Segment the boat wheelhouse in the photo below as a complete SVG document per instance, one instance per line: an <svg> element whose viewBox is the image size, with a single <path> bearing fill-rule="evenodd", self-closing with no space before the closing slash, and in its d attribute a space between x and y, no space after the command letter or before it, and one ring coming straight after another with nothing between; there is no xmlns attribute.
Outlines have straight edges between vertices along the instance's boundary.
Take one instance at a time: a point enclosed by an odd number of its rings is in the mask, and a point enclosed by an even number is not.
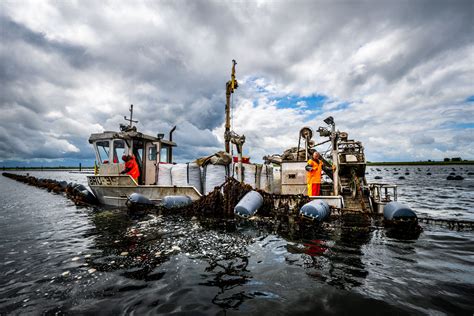
<svg viewBox="0 0 474 316"><path fill-rule="evenodd" d="M164 133L156 136L147 135L137 131L136 127L131 124L135 121L129 120L131 125L121 125L121 132L109 131L91 134L88 142L93 145L95 151L98 169L93 176L88 176L88 183L93 192L103 205L124 206L127 199L132 193L140 193L156 204L166 196L177 195L187 195L193 200L199 199L202 195L195 187L191 186L158 185L159 164L173 164L173 148L177 146L172 140L172 134L175 128L171 130L168 141L164 139ZM129 174L120 174L125 168L125 162L121 160L123 155L133 155L139 167L140 175L136 182ZM133 105L129 110L133 115Z"/></svg>

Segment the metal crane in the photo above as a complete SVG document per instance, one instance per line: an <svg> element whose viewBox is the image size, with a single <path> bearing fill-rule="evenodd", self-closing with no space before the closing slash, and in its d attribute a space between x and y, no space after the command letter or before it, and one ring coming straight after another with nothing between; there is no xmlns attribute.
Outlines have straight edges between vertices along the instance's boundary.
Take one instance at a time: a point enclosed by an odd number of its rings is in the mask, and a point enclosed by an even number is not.
<svg viewBox="0 0 474 316"><path fill-rule="evenodd" d="M235 65L237 64L235 60L232 60L232 65L231 80L229 80L226 84L226 100L225 113L226 113L225 132L224 136L225 142L225 151L230 154L230 142L232 137L230 129L231 128L230 117L230 104L231 94L235 92L233 91L238 88L238 83L236 79L235 78Z"/></svg>
<svg viewBox="0 0 474 316"><path fill-rule="evenodd" d="M237 64L235 60L232 60L231 80L226 83L226 102L225 111L226 115L225 130L224 138L225 142L225 150L229 155L231 152L230 143L235 144L237 149L239 162L240 181L243 182L242 154L243 146L245 142L245 135L239 135L233 131L231 131L230 106L231 95L238 87L238 83L235 77L235 65Z"/></svg>

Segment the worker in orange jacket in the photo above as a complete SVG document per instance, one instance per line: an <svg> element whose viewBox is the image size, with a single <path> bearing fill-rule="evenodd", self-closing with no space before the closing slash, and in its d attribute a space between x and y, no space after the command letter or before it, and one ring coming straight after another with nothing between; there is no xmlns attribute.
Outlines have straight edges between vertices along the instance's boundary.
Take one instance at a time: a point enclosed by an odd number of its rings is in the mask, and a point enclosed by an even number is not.
<svg viewBox="0 0 474 316"><path fill-rule="evenodd" d="M128 174L136 181L138 181L138 177L140 176L140 173L138 165L134 156L132 155L124 155L123 154L122 159L125 163L125 169L120 173L123 174Z"/></svg>
<svg viewBox="0 0 474 316"><path fill-rule="evenodd" d="M323 163L319 153L315 151L312 156L312 159L308 160L306 168L307 174L307 180L308 196L319 196L320 192L321 176Z"/></svg>

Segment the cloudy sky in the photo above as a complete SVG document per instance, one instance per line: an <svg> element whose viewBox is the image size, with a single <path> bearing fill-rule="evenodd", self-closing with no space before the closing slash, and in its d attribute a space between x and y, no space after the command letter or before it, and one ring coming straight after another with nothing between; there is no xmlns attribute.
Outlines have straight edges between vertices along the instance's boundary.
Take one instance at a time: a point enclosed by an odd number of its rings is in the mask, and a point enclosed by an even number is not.
<svg viewBox="0 0 474 316"><path fill-rule="evenodd" d="M117 129L132 102L140 131L151 133L166 132L176 124L177 160L185 161L223 149L225 82L230 79L231 59L237 59L237 78L240 85L233 97L235 131L247 137L246 152L257 162L266 153L281 153L284 149L297 144L299 130L303 125L318 129L325 117L333 115L339 129L349 132L349 136L364 142L368 159L374 161L424 160L460 156L465 159L474 159L474 1L449 0L294 1L51 1L1 0L0 5L0 165L17 165L23 163L46 165L93 163L94 155L87 141L90 133Z"/></svg>

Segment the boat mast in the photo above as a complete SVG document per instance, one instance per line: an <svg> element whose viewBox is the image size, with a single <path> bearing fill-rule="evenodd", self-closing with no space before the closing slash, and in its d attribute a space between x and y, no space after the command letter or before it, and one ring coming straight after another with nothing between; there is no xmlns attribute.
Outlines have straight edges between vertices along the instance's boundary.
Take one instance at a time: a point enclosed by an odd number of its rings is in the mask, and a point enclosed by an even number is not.
<svg viewBox="0 0 474 316"><path fill-rule="evenodd" d="M235 65L237 64L235 60L232 60L232 65L231 80L226 83L226 103L225 110L226 114L225 131L224 137L225 141L225 151L230 154L230 143L231 139L230 130L231 125L230 122L230 102L231 94L235 92L233 91L238 88L238 83L235 78Z"/></svg>

